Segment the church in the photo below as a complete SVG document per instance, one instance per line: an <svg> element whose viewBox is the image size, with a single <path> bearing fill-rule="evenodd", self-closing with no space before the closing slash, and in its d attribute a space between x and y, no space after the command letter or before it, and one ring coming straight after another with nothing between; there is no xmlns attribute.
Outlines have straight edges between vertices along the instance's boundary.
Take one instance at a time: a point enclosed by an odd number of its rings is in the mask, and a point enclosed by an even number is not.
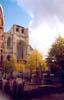
<svg viewBox="0 0 64 100"><path fill-rule="evenodd" d="M4 15L2 6L0 4L0 61L1 63L2 59L4 60L8 59L9 60L13 59L14 56L18 62L20 60L26 61L28 56L29 55L30 55L33 49L32 48L29 44L29 39L28 28L26 28L22 26L14 24L9 30L8 32L4 32Z"/></svg>

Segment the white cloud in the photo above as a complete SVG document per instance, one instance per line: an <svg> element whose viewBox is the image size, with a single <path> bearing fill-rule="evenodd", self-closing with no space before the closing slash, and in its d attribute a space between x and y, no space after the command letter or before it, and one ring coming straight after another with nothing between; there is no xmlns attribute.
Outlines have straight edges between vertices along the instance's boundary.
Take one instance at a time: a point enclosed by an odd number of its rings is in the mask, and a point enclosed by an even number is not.
<svg viewBox="0 0 64 100"><path fill-rule="evenodd" d="M44 55L46 55L48 50L55 39L59 34L63 35L64 37L64 0L16 0L18 5L21 6L23 6L26 11L28 12L32 19L29 24L29 27L31 31L30 34L30 42L34 48L38 48L40 51L44 52Z"/></svg>
<svg viewBox="0 0 64 100"><path fill-rule="evenodd" d="M55 26L56 27L51 27L47 24L49 23L41 23L38 27L33 30L32 31L30 37L30 41L33 46L37 48L42 52L44 52L44 55L46 55L48 51L48 50L52 44L54 40L55 40L57 36L61 34L63 37L64 35L64 25L58 21Z"/></svg>

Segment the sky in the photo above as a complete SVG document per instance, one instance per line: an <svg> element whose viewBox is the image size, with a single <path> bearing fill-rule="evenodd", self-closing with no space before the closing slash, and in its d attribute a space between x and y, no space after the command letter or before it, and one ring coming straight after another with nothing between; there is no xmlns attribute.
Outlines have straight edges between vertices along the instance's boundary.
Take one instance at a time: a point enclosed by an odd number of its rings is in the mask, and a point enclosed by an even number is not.
<svg viewBox="0 0 64 100"><path fill-rule="evenodd" d="M18 24L22 26L30 28L29 29L29 41L32 47L35 48L36 48L43 53L44 56L46 56L51 46L55 40L59 35L64 36L64 0L0 0L0 2L2 5L4 9L5 23L5 31L9 30L12 25L14 24Z"/></svg>

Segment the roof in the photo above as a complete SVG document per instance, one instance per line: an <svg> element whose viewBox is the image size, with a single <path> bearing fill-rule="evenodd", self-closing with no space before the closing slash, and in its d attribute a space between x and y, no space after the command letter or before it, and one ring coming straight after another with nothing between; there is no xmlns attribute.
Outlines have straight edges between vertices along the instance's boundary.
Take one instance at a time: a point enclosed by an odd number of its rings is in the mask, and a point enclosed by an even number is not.
<svg viewBox="0 0 64 100"><path fill-rule="evenodd" d="M20 26L22 25L13 24L13 26L15 26L24 28L26 27Z"/></svg>

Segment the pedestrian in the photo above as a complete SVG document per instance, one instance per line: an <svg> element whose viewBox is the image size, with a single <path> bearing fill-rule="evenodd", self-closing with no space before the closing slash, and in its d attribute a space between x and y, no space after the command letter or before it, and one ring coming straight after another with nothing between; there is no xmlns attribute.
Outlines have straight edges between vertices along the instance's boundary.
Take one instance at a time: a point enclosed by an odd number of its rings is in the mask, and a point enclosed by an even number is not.
<svg viewBox="0 0 64 100"><path fill-rule="evenodd" d="M7 95L10 94L10 80L8 78L5 84L4 89L4 90Z"/></svg>
<svg viewBox="0 0 64 100"><path fill-rule="evenodd" d="M12 97L15 98L17 97L17 83L15 78L13 81L13 84L12 93Z"/></svg>
<svg viewBox="0 0 64 100"><path fill-rule="evenodd" d="M23 90L23 84L19 83L21 84L18 84L17 91L17 95L18 99L23 98L23 92L24 88Z"/></svg>

